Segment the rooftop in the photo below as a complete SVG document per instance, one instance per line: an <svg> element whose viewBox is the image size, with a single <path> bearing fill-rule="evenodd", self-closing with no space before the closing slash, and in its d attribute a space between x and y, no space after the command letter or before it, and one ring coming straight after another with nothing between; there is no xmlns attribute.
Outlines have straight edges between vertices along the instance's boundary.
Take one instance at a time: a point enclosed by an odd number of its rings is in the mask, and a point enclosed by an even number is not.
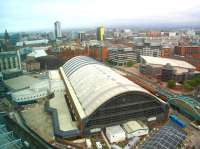
<svg viewBox="0 0 200 149"><path fill-rule="evenodd" d="M140 129L148 129L148 127L146 125L139 121L130 121L124 124L123 125L123 126L127 133L131 133Z"/></svg>
<svg viewBox="0 0 200 149"><path fill-rule="evenodd" d="M23 75L18 77L10 79L9 79L3 82L7 85L5 86L7 86L12 90L18 90L26 88L35 83L39 83L40 81L40 79L32 77L33 76Z"/></svg>
<svg viewBox="0 0 200 149"><path fill-rule="evenodd" d="M112 134L120 133L124 133L124 131L120 125L116 125L114 126L106 127L106 132L108 132Z"/></svg>
<svg viewBox="0 0 200 149"><path fill-rule="evenodd" d="M111 69L112 68L107 67L88 57L83 56L80 56L73 58L66 62L60 70L68 89L70 92L74 92L73 94L74 98L74 102L76 101L78 107L82 109L82 112L84 116L88 116L99 107L99 106L107 101L113 97L120 94L128 92L140 92L150 94L150 93L138 85L134 83L126 78L120 75ZM90 108L87 107L90 106Z"/></svg>
<svg viewBox="0 0 200 149"><path fill-rule="evenodd" d="M45 50L41 49L36 49L38 50L34 50L29 54L27 55L30 57L38 58L39 57L47 56L47 52L46 54Z"/></svg>
<svg viewBox="0 0 200 149"><path fill-rule="evenodd" d="M76 121L73 121L67 104L66 102L64 93L60 93L62 92L58 93L54 93L54 97L49 101L48 111L51 112L53 120L54 134L55 136L64 137L62 138L69 137L75 137L80 135L80 130L78 129Z"/></svg>
<svg viewBox="0 0 200 149"><path fill-rule="evenodd" d="M46 39L40 39L42 40L37 40L25 41L21 41L16 43L16 46L23 46L25 44L26 45L39 44L47 44L48 42L48 40Z"/></svg>
<svg viewBox="0 0 200 149"><path fill-rule="evenodd" d="M58 117L58 121L59 127L61 131L67 131L77 129L76 122L74 121L72 121L71 115L69 111L68 106L65 100L64 94L60 93L55 93L55 97L54 98L50 100L49 105L50 108L52 108L56 109Z"/></svg>
<svg viewBox="0 0 200 149"><path fill-rule="evenodd" d="M156 133L147 140L140 148L143 149L153 149L157 148L162 149L176 149L186 138L186 133L182 130L181 130L174 126L173 125L167 124Z"/></svg>
<svg viewBox="0 0 200 149"><path fill-rule="evenodd" d="M61 77L58 70L52 70L48 71L49 73L49 79L54 80L61 80Z"/></svg>
<svg viewBox="0 0 200 149"><path fill-rule="evenodd" d="M154 57L148 56L141 56L142 59L145 60L146 63L148 64L163 65L169 64L174 67L177 67L191 69L196 69L195 66L192 65L187 62L180 60L173 59L167 58Z"/></svg>

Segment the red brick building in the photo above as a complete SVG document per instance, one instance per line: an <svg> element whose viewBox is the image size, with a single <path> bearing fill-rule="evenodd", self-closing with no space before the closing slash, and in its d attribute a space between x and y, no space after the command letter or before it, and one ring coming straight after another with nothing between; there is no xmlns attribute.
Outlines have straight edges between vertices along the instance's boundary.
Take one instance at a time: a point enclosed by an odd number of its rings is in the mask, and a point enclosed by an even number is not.
<svg viewBox="0 0 200 149"><path fill-rule="evenodd" d="M162 48L161 51L161 57L170 58L173 54L173 49L171 48Z"/></svg>
<svg viewBox="0 0 200 149"><path fill-rule="evenodd" d="M177 58L182 59L190 63L195 66L196 66L197 70L199 70L200 72L200 46L177 46L176 48L175 46L174 53L174 57Z"/></svg>

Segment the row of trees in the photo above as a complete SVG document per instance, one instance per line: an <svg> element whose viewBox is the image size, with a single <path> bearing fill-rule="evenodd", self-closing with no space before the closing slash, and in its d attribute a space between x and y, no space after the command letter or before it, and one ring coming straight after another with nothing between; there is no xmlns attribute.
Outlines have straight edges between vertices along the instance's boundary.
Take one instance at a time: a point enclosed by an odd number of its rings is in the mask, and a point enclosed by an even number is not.
<svg viewBox="0 0 200 149"><path fill-rule="evenodd" d="M197 76L190 80L188 80L183 83L183 87L188 90L192 90L196 88L196 87L200 85L200 75ZM169 83L166 85L170 88L172 88L176 87L176 81L175 80L171 80L167 82Z"/></svg>

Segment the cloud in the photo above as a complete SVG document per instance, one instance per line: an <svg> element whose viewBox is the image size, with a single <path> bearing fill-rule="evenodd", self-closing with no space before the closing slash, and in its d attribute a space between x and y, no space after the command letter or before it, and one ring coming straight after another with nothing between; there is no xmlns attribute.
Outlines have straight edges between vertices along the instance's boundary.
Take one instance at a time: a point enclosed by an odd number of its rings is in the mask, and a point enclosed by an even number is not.
<svg viewBox="0 0 200 149"><path fill-rule="evenodd" d="M200 0L164 0L166 1L158 0L5 0L0 0L1 5L0 6L0 18L0 30L4 30L6 26L10 30L23 30L42 28L50 28L53 26L53 22L57 20L61 21L63 27L73 27L94 26L100 24L111 24L114 22L118 22L121 20L143 20L156 21L187 22L197 22L200 14L198 10L200 6Z"/></svg>

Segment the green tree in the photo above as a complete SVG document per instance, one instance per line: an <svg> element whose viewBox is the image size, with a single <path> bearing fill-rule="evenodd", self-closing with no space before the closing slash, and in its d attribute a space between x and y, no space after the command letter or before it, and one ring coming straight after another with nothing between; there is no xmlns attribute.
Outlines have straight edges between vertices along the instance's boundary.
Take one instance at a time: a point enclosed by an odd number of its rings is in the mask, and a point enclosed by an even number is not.
<svg viewBox="0 0 200 149"><path fill-rule="evenodd" d="M190 83L189 81L185 81L183 85L185 89L192 90L193 88L193 87Z"/></svg>
<svg viewBox="0 0 200 149"><path fill-rule="evenodd" d="M112 63L108 58L105 63L108 65L111 65Z"/></svg>
<svg viewBox="0 0 200 149"><path fill-rule="evenodd" d="M135 63L131 60L130 59L127 63L127 64L128 67L132 67L134 64Z"/></svg>
<svg viewBox="0 0 200 149"><path fill-rule="evenodd" d="M200 76L199 75L195 77L191 80L188 80L183 83L184 88L190 90L191 90L200 85Z"/></svg>
<svg viewBox="0 0 200 149"><path fill-rule="evenodd" d="M174 80L169 80L167 85L169 88L173 88L176 87L176 81Z"/></svg>

